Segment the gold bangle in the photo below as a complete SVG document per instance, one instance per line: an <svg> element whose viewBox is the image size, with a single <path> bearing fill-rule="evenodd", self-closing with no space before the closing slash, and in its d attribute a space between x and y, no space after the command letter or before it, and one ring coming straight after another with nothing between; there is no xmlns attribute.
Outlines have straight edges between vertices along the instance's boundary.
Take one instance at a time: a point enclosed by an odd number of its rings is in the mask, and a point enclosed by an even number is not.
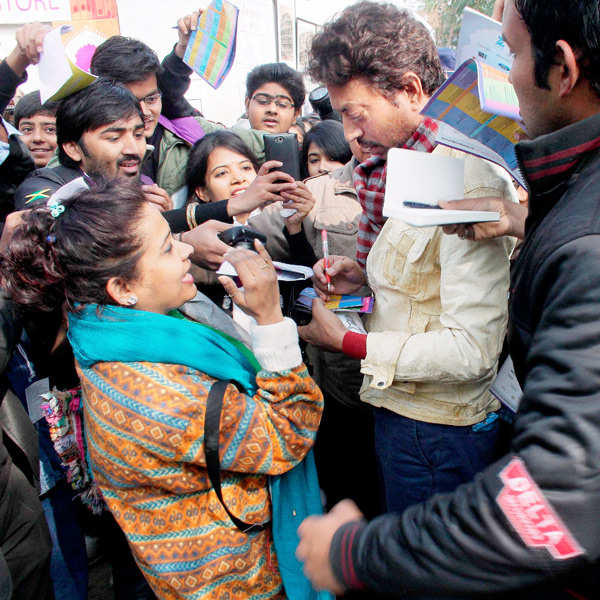
<svg viewBox="0 0 600 600"><path fill-rule="evenodd" d="M189 203L186 209L186 219L188 226L190 230L198 226L196 219L196 209L199 204L198 202Z"/></svg>

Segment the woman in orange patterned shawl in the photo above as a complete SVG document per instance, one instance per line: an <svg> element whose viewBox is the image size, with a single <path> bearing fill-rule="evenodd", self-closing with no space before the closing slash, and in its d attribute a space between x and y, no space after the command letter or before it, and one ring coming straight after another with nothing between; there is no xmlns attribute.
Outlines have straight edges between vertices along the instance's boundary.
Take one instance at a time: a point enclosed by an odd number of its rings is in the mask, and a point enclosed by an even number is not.
<svg viewBox="0 0 600 600"><path fill-rule="evenodd" d="M322 395L302 364L295 324L281 315L275 270L266 251L258 244L255 252L233 249L227 257L237 270L244 287L238 290L230 279L221 281L236 303L254 319L249 350L242 342L211 327L187 320L177 309L197 293L189 271L192 248L174 238L159 211L146 202L138 185L120 182L82 193L24 215L24 225L15 232L9 255L8 288L17 302L46 310L66 301L69 312L69 337L74 350L83 389L87 449L94 477L113 515L125 533L140 568L158 597L165 600L201 598L294 598L293 590L285 590L270 526L246 534L236 528L215 493L208 478L203 444L206 401L211 386L219 379L232 379L224 394L219 431L219 449L223 502L238 519L253 524L269 523L273 512L267 477L287 473L302 461L312 446L322 410Z"/></svg>

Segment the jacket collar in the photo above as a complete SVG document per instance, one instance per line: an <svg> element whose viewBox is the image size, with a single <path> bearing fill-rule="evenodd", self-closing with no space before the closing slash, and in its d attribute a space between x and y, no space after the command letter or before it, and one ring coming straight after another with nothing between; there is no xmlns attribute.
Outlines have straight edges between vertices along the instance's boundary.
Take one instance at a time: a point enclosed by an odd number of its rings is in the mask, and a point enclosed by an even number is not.
<svg viewBox="0 0 600 600"><path fill-rule="evenodd" d="M533 197L560 192L581 163L589 155L600 148L600 113L533 140L519 143L516 147L516 152L522 170L527 180L530 192Z"/></svg>

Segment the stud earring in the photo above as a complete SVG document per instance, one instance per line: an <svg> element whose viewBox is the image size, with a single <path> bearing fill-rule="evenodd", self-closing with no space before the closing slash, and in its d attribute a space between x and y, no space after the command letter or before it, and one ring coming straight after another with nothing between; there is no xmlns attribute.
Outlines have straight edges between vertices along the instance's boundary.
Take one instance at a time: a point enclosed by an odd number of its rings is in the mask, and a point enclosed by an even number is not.
<svg viewBox="0 0 600 600"><path fill-rule="evenodd" d="M134 306L138 301L138 300L137 296L133 295L129 295L131 296L127 297L124 303L129 306Z"/></svg>

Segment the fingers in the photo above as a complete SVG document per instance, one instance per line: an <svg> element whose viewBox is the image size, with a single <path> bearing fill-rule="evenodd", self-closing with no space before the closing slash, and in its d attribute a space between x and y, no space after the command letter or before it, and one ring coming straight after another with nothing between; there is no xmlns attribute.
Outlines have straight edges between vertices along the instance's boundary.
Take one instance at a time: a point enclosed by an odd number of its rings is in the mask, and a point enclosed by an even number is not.
<svg viewBox="0 0 600 600"><path fill-rule="evenodd" d="M458 225L454 224L450 225L446 225L442 226L442 229L445 234L449 235L456 234L458 229Z"/></svg>
<svg viewBox="0 0 600 600"><path fill-rule="evenodd" d="M254 246L257 252L262 259L274 269L275 268L273 264L270 256L265 247L259 239L254 239Z"/></svg>
<svg viewBox="0 0 600 600"><path fill-rule="evenodd" d="M352 266L352 261L346 257L333 255L329 257L329 266L327 272L331 278L345 271L350 269Z"/></svg>
<svg viewBox="0 0 600 600"><path fill-rule="evenodd" d="M276 280L275 270L270 259L268 261L261 255L246 249L235 248L230 250L225 254L224 258L233 265L243 285L251 284L259 278L263 278L264 275L273 274Z"/></svg>
<svg viewBox="0 0 600 600"><path fill-rule="evenodd" d="M497 211L502 209L504 202L503 198L495 197L483 197L479 198L460 199L449 201L443 201L439 203L440 207L444 209L467 210Z"/></svg>
<svg viewBox="0 0 600 600"><path fill-rule="evenodd" d="M143 191L147 201L151 202L159 206L162 211L169 210L172 206L171 198L169 196L167 192L156 184L142 185L142 191Z"/></svg>
<svg viewBox="0 0 600 600"><path fill-rule="evenodd" d="M289 192L296 189L296 182L284 183L277 183L271 183L268 188L270 193L278 194L276 195L280 196L284 192ZM281 199L281 197L278 198Z"/></svg>
<svg viewBox="0 0 600 600"><path fill-rule="evenodd" d="M204 227L205 229L209 229L219 233L228 229L232 227L232 223L226 223L221 221L211 219L211 220L207 221L198 227Z"/></svg>
<svg viewBox="0 0 600 600"><path fill-rule="evenodd" d="M303 202L308 203L314 206L315 200L310 191L306 188L301 188L299 184L302 182L296 182L296 187L292 190L283 190L281 194L283 198L290 200Z"/></svg>
<svg viewBox="0 0 600 600"><path fill-rule="evenodd" d="M182 37L185 38L188 36L189 32L188 23L185 21L189 18L187 16L182 18L178 19L177 24L178 32L180 36L180 40Z"/></svg>
<svg viewBox="0 0 600 600"><path fill-rule="evenodd" d="M270 183L278 183L276 184L285 183L294 184L291 189L296 189L297 184L291 175L288 174L281 171L272 171L264 176L264 180Z"/></svg>
<svg viewBox="0 0 600 600"><path fill-rule="evenodd" d="M243 302L243 295L240 289L236 286L234 282L230 277L226 276L218 276L217 278L225 290L228 296L230 296L233 302L239 305Z"/></svg>
<svg viewBox="0 0 600 600"><path fill-rule="evenodd" d="M313 267L314 278L321 282L326 284L327 282L324 272L325 270L325 263L324 259L319 259Z"/></svg>
<svg viewBox="0 0 600 600"><path fill-rule="evenodd" d="M179 32L182 36L188 37L190 33L196 30L198 21L202 11L198 10L190 14L191 15L186 15L178 20L177 24Z"/></svg>
<svg viewBox="0 0 600 600"><path fill-rule="evenodd" d="M313 526L319 523L323 517L315 516L308 516L300 525L297 531L300 538L303 538L311 529L312 531ZM298 547L297 555L299 557L297 558L306 557L306 552L307 548L301 542Z"/></svg>
<svg viewBox="0 0 600 600"><path fill-rule="evenodd" d="M195 10L192 14L188 16L188 23L186 23L187 27L190 32L196 31L199 18L203 11L199 10Z"/></svg>
<svg viewBox="0 0 600 600"><path fill-rule="evenodd" d="M363 519L364 516L358 507L355 502L349 499L344 499L334 505L330 511L330 514L342 517L349 520L354 520Z"/></svg>
<svg viewBox="0 0 600 600"><path fill-rule="evenodd" d="M282 166L283 164L282 162L274 160L264 162L260 168L257 175L261 176L269 174L271 170L276 169Z"/></svg>
<svg viewBox="0 0 600 600"><path fill-rule="evenodd" d="M531 139L527 132L522 131L518 131L515 133L515 137L518 142L525 141L527 141Z"/></svg>
<svg viewBox="0 0 600 600"><path fill-rule="evenodd" d="M51 29L48 25L44 25L40 23L32 23L23 26L17 31L16 36L17 45L22 53L26 56L30 63L35 64L39 62L40 56L43 49L43 41L45 36Z"/></svg>

